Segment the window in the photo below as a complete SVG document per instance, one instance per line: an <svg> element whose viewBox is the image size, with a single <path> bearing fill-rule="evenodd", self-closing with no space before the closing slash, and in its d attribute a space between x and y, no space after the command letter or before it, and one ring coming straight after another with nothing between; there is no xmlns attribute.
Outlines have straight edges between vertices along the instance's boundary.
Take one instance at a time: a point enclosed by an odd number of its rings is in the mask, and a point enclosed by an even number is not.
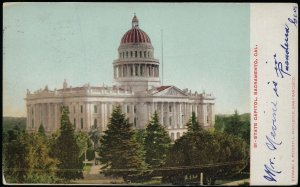
<svg viewBox="0 0 300 187"><path fill-rule="evenodd" d="M76 112L76 107L74 105L73 110L75 114Z"/></svg>
<svg viewBox="0 0 300 187"><path fill-rule="evenodd" d="M149 66L148 71L149 75L148 73L149 77L151 74L151 70Z"/></svg>
<svg viewBox="0 0 300 187"><path fill-rule="evenodd" d="M32 107L32 114L34 114L34 109Z"/></svg>
<svg viewBox="0 0 300 187"><path fill-rule="evenodd" d="M144 66L140 65L140 72L142 76L143 74L143 67Z"/></svg>
<svg viewBox="0 0 300 187"><path fill-rule="evenodd" d="M131 50L130 52L130 56L132 59L133 55L133 52Z"/></svg>
<svg viewBox="0 0 300 187"><path fill-rule="evenodd" d="M134 113L136 113L136 105L134 105Z"/></svg>
<svg viewBox="0 0 300 187"><path fill-rule="evenodd" d="M133 75L133 66L130 66L130 73L132 77Z"/></svg>
<svg viewBox="0 0 300 187"><path fill-rule="evenodd" d="M83 106L81 104L81 113L83 113Z"/></svg>
<svg viewBox="0 0 300 187"><path fill-rule="evenodd" d="M135 57L137 57L137 51L135 51Z"/></svg>
<svg viewBox="0 0 300 187"><path fill-rule="evenodd" d="M146 51L144 51L144 58L146 58Z"/></svg>
<svg viewBox="0 0 300 187"><path fill-rule="evenodd" d="M135 74L137 77L138 73L138 66L135 66Z"/></svg>
<svg viewBox="0 0 300 187"><path fill-rule="evenodd" d="M94 119L94 127L97 127L97 119Z"/></svg>
<svg viewBox="0 0 300 187"><path fill-rule="evenodd" d="M81 129L83 129L83 118L81 118Z"/></svg>
<svg viewBox="0 0 300 187"><path fill-rule="evenodd" d="M137 120L138 119L134 118L134 127L136 127Z"/></svg>
<svg viewBox="0 0 300 187"><path fill-rule="evenodd" d="M76 130L76 118L74 118L74 127Z"/></svg>
<svg viewBox="0 0 300 187"><path fill-rule="evenodd" d="M140 58L142 58L142 51L140 51Z"/></svg>
<svg viewBox="0 0 300 187"><path fill-rule="evenodd" d="M97 113L97 107L98 106L94 105L94 113Z"/></svg>
<svg viewBox="0 0 300 187"><path fill-rule="evenodd" d="M122 58L124 58L124 51L122 54Z"/></svg>
<svg viewBox="0 0 300 187"><path fill-rule="evenodd" d="M169 117L169 127L173 126L172 125L172 117Z"/></svg>
<svg viewBox="0 0 300 187"><path fill-rule="evenodd" d="M169 105L169 112L172 112L172 107L173 106Z"/></svg>
<svg viewBox="0 0 300 187"><path fill-rule="evenodd" d="M131 112L130 111L130 105L127 105L127 113Z"/></svg>
<svg viewBox="0 0 300 187"><path fill-rule="evenodd" d="M174 133L171 133L171 140L174 141Z"/></svg>
<svg viewBox="0 0 300 187"><path fill-rule="evenodd" d="M126 58L128 58L128 51L126 51Z"/></svg>
<svg viewBox="0 0 300 187"><path fill-rule="evenodd" d="M209 122L209 118L207 114L207 124Z"/></svg>
<svg viewBox="0 0 300 187"><path fill-rule="evenodd" d="M177 132L176 140L177 139L181 138L180 137L180 132Z"/></svg>
<svg viewBox="0 0 300 187"><path fill-rule="evenodd" d="M148 57L150 57L150 52L148 50Z"/></svg>
<svg viewBox="0 0 300 187"><path fill-rule="evenodd" d="M32 129L34 126L34 119L32 119Z"/></svg>

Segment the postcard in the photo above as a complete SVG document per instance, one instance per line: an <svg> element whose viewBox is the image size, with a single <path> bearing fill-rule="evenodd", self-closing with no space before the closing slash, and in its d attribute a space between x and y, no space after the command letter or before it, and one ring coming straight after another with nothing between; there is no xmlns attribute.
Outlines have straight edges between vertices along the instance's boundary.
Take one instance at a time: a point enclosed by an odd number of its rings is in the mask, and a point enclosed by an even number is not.
<svg viewBox="0 0 300 187"><path fill-rule="evenodd" d="M3 4L3 62L2 183L8 185L30 184L137 185L298 185L298 5L294 3L110 3L80 3L70 2L56 3L19 2Z"/></svg>

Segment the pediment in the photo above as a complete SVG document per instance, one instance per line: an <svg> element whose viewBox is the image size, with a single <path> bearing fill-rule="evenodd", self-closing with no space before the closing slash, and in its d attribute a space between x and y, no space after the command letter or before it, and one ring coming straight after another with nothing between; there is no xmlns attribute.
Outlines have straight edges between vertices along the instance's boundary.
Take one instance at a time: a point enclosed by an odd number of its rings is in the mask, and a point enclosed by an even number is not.
<svg viewBox="0 0 300 187"><path fill-rule="evenodd" d="M175 86L171 86L161 91L159 91L153 94L153 96L167 96L182 97L186 97L187 95L182 91L178 88L175 87Z"/></svg>

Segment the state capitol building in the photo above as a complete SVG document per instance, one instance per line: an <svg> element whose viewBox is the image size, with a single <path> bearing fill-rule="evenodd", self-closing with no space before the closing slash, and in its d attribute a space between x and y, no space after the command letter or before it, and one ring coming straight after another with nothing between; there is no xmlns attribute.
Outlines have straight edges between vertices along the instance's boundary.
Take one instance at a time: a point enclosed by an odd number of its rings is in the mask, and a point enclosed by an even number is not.
<svg viewBox="0 0 300 187"><path fill-rule="evenodd" d="M42 123L47 133L51 133L60 128L60 107L64 105L68 107L70 121L74 126L77 131L83 131L88 132L92 125L96 125L102 134L106 129L114 106L120 105L123 111L129 119L135 129L144 129L155 110L158 113L160 122L168 132L172 140L178 139L183 133L187 131L186 125L193 111L194 111L199 122L204 128L209 128L214 126L215 119L214 106L215 98L210 94L194 92L194 93L187 89L182 90L172 85L162 85L160 80L159 71L159 60L154 58L154 50L149 37L144 31L139 28L139 21L135 15L132 20L132 28L125 33L122 38L118 50L118 58L112 62L113 70L114 85L110 86L95 87L88 84L81 87L70 87L65 79L62 89L49 90L47 86L43 89L31 93L28 89L26 98L27 116L27 131L32 132L37 130Z"/></svg>

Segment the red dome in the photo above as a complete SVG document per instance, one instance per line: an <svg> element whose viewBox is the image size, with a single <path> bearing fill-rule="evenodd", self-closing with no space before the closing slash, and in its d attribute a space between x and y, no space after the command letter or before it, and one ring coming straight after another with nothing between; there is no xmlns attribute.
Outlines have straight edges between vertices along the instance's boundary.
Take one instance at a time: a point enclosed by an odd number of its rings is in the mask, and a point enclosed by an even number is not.
<svg viewBox="0 0 300 187"><path fill-rule="evenodd" d="M151 41L148 35L142 30L137 27L133 27L133 28L126 32L122 38L121 40L121 44L134 43L151 43Z"/></svg>

